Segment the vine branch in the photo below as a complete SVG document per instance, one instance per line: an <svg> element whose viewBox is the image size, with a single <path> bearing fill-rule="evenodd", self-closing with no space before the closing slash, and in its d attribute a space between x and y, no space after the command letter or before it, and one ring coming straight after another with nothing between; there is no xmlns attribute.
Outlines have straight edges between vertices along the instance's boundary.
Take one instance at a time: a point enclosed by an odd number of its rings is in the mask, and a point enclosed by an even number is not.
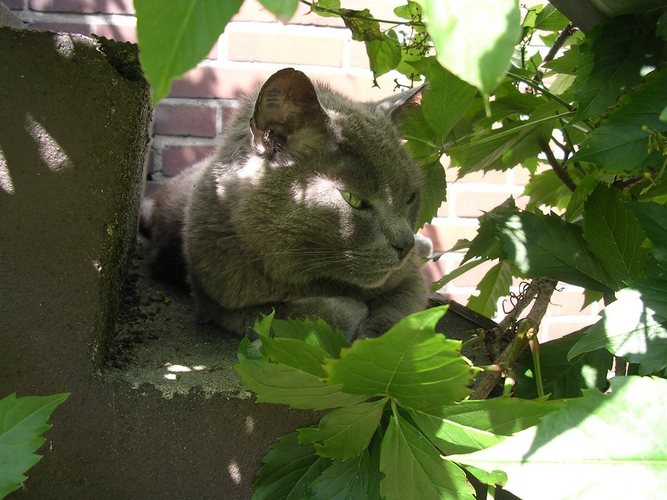
<svg viewBox="0 0 667 500"><path fill-rule="evenodd" d="M548 143L541 141L540 145L543 152L545 154L550 165L556 174L559 178L565 185L570 191L574 192L576 188L576 184L569 175L566 170L562 164L558 162L548 144Z"/></svg>
<svg viewBox="0 0 667 500"><path fill-rule="evenodd" d="M477 376L473 385L473 390L470 399L486 399L500 381L501 376L511 377L516 361L521 353L530 342L535 339L541 322L545 314L553 293L557 285L557 281L547 278L538 278L532 282L517 306L524 308L534 299L536 300L526 318L518 322L514 336L507 346L496 359L493 371L485 371ZM512 319L505 318L494 331L503 328L502 332L511 327L516 318L520 314L512 310Z"/></svg>
<svg viewBox="0 0 667 500"><path fill-rule="evenodd" d="M375 21L379 23L388 24L410 26L425 26L423 22L419 21L408 21L388 20L380 19L370 16L366 16L359 13L362 12L350 9L335 9L319 6L314 2L306 0L299 0L302 4L307 5L314 13L318 10L324 12L337 15L338 16L370 21Z"/></svg>

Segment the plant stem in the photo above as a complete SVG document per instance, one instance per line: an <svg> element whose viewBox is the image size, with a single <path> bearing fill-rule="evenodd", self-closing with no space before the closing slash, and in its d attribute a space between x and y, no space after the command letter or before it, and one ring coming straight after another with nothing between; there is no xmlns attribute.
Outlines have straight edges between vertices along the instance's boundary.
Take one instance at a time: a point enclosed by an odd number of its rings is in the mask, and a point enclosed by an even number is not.
<svg viewBox="0 0 667 500"><path fill-rule="evenodd" d="M546 96L557 102L566 108L570 111L576 111L576 108L560 97L554 94L547 89L543 86L536 82L530 79L514 73L508 71L507 75L514 80L522 82L540 92Z"/></svg>
<svg viewBox="0 0 667 500"><path fill-rule="evenodd" d="M540 145L543 151L546 156L549 163L556 174L559 178L565 185L570 191L574 192L576 188L576 185L563 166L563 165L558 162L550 148L548 143L541 142Z"/></svg>
<svg viewBox="0 0 667 500"><path fill-rule="evenodd" d="M369 16L360 15L357 11L349 9L333 9L316 5L312 2L307 0L299 0L301 3L310 7L311 11L315 11L314 7L321 11L337 15L342 18L343 17L353 18L362 20L375 21L379 23L384 23L397 25L414 26L424 26L424 23L420 21L407 21L387 20L379 19Z"/></svg>
<svg viewBox="0 0 667 500"><path fill-rule="evenodd" d="M556 287L557 282L548 278L537 278L531 283L529 291L525 292L525 297L535 298L535 302L526 318L520 322L515 335L509 344L495 360L495 364L505 368L504 376L512 376L513 367L517 359L530 340L534 339L538 332L540 324L545 314L552 295ZM475 380L471 399L485 399L495 388L503 374L499 372L488 371L479 374Z"/></svg>
<svg viewBox="0 0 667 500"><path fill-rule="evenodd" d="M548 53L543 60L543 63L553 60L558 52L562 47L567 39L574 34L577 30L573 23L569 23L560 33Z"/></svg>

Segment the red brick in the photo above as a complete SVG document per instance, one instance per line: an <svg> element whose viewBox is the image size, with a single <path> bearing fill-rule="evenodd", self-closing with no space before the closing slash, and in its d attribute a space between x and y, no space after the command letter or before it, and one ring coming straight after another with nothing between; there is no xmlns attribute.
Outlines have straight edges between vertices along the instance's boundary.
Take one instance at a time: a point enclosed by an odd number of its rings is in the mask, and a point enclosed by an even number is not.
<svg viewBox="0 0 667 500"><path fill-rule="evenodd" d="M18 10L22 10L23 8L23 4L24 4L23 0L2 0L2 4L3 2L9 9Z"/></svg>
<svg viewBox="0 0 667 500"><path fill-rule="evenodd" d="M162 135L190 136L205 137L216 137L216 109L208 106L159 104L155 112L154 127L154 133Z"/></svg>
<svg viewBox="0 0 667 500"><path fill-rule="evenodd" d="M208 67L199 67L190 71L174 83L171 90L170 97L207 98L220 98L235 99L249 92L256 86L263 82L271 75L272 71L262 71L227 69Z"/></svg>
<svg viewBox="0 0 667 500"><path fill-rule="evenodd" d="M96 27L95 33L100 36L115 40L136 43L137 41L136 27L132 26L115 25L107 24L98 24Z"/></svg>
<svg viewBox="0 0 667 500"><path fill-rule="evenodd" d="M598 307L596 304L590 305L582 310L585 298L583 292L577 291L571 291L565 290L560 292L557 290L552 296L549 307L547 311L547 315L552 316L562 316L593 315L598 313Z"/></svg>
<svg viewBox="0 0 667 500"><path fill-rule="evenodd" d="M331 66L338 67L342 66L342 60L343 40L329 37L301 36L297 35L254 32L228 31L228 59L235 61L264 62L290 64L302 64Z"/></svg>
<svg viewBox="0 0 667 500"><path fill-rule="evenodd" d="M30 0L30 8L35 11L52 12L85 13L130 14L134 13L134 8L132 0Z"/></svg>
<svg viewBox="0 0 667 500"><path fill-rule="evenodd" d="M86 23L66 23L44 22L36 22L30 24L30 28L38 30L71 33L85 35L89 35L92 31L91 26Z"/></svg>
<svg viewBox="0 0 667 500"><path fill-rule="evenodd" d="M214 153L216 148L209 146L166 146L162 152L162 173L166 176L172 176L176 175L184 169L203 160Z"/></svg>

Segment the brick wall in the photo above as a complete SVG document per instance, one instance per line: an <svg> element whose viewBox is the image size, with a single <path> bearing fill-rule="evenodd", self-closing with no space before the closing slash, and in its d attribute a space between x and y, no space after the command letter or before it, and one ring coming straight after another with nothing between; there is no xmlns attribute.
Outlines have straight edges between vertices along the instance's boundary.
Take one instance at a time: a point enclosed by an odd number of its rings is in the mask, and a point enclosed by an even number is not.
<svg viewBox="0 0 667 500"><path fill-rule="evenodd" d="M156 183L177 173L213 153L233 112L237 97L282 67L292 66L350 95L367 100L379 99L393 92L393 76L387 74L379 80L380 88L374 88L363 44L351 40L350 34L339 19L307 15L307 7L302 5L290 23L286 25L276 21L256 0L246 0L242 8L204 60L194 69L175 82L170 93L155 109L152 149L149 161L149 190ZM477 225L476 217L497 205L511 195L519 197L527 180L524 170L517 169L502 173L472 174L456 181L456 172L448 168L448 200L425 231L433 240L436 250L445 251L459 239L474 237ZM132 0L1 0L33 28L86 34L93 33L115 39L136 42L136 22ZM553 338L595 321L599 306L593 305L580 313L583 297L580 289L566 285L561 291L555 293L541 335L542 339ZM483 266L448 283L444 291L464 305L489 266ZM464 254L449 252L439 262L428 265L425 272L433 281L456 268ZM362 3L378 18L394 18L393 6L403 2L392 0L366 0L348 5L358 8Z"/></svg>

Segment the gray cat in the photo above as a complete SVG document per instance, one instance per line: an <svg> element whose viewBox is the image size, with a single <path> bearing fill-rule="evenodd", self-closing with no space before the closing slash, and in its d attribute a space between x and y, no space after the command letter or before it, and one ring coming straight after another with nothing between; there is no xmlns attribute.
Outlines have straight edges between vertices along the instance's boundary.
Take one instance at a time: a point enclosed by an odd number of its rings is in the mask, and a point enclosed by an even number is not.
<svg viewBox="0 0 667 500"><path fill-rule="evenodd" d="M375 103L357 103L311 81L304 74L289 67L272 75L254 98L243 102L216 158L208 164L191 169L169 181L142 208L152 240L153 269L164 277L179 278L187 268L187 279L195 298L200 321L213 321L229 333L241 336L249 333L260 313L267 314L274 308L277 317L322 318L351 338L380 335L403 317L426 307L427 288L420 272L420 244L415 248L415 225L420 206L421 173L402 146L392 118L418 93L415 89Z"/></svg>

